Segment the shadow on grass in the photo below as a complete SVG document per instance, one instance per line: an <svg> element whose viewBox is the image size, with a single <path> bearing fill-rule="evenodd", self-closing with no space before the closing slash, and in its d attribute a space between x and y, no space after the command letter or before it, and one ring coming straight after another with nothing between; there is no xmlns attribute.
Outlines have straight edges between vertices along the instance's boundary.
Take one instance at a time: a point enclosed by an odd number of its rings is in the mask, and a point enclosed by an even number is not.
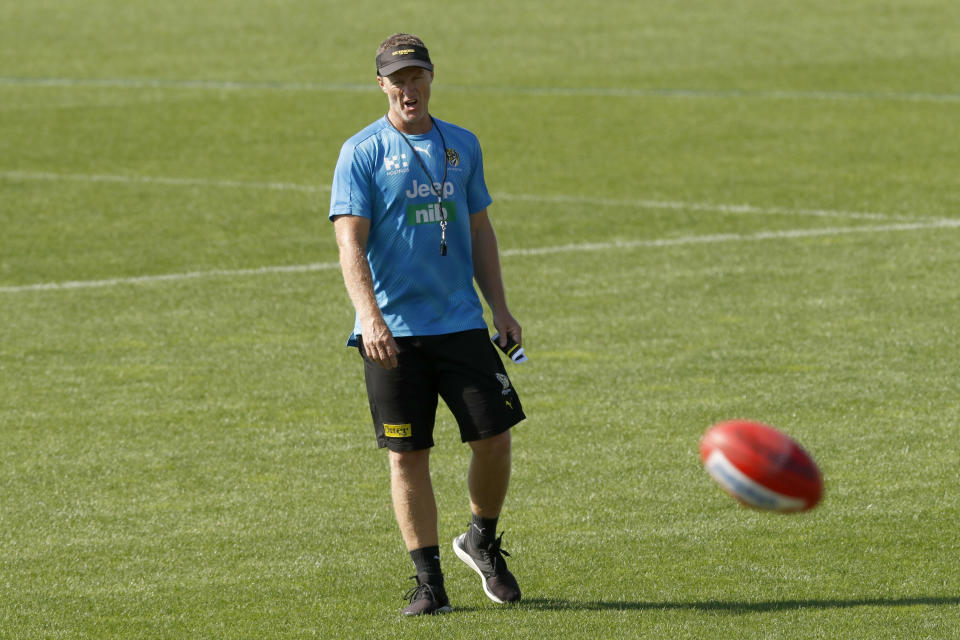
<svg viewBox="0 0 960 640"><path fill-rule="evenodd" d="M526 599L514 606L531 610L570 611L595 611L614 610L619 611L642 610L684 610L747 613L807 609L823 609L865 607L936 606L953 606L960 605L960 597L904 597L898 598L813 599L777 600L752 602L713 600L683 602L627 601L580 601L551 598L538 598Z"/></svg>

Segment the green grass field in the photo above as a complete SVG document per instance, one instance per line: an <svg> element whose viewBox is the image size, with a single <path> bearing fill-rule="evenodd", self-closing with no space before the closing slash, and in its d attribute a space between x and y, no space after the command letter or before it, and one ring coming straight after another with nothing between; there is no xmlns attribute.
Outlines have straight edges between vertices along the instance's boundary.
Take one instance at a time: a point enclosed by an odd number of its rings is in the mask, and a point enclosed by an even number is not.
<svg viewBox="0 0 960 640"><path fill-rule="evenodd" d="M0 638L960 638L960 407L958 310L960 306L960 5L949 0L520 2L385 4L377 2L40 0L0 4ZM446 544L468 523L465 472L468 454L447 411L441 408L433 460L451 616L398 620L411 568L390 508L385 453L375 449L358 356L343 346L353 320L327 215L331 175L341 142L386 110L375 83L372 53L382 38L401 29L424 37L438 66L430 111L474 130L482 140L509 300L524 327L530 363L510 369L530 419L515 430L514 477L501 525L526 601L506 609L492 604ZM810 514L783 516L744 510L715 486L698 462L698 438L710 424L737 416L769 422L795 435L825 471L826 499Z"/></svg>

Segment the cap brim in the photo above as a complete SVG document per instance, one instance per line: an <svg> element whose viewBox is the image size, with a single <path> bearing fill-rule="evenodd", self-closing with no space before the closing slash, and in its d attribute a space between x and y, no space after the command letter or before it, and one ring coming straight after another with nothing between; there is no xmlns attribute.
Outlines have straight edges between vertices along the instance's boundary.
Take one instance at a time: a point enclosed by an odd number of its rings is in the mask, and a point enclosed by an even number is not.
<svg viewBox="0 0 960 640"><path fill-rule="evenodd" d="M378 75L382 77L390 75L401 69L408 67L420 67L432 71L434 66L429 62L415 59L406 59L397 61L378 69Z"/></svg>

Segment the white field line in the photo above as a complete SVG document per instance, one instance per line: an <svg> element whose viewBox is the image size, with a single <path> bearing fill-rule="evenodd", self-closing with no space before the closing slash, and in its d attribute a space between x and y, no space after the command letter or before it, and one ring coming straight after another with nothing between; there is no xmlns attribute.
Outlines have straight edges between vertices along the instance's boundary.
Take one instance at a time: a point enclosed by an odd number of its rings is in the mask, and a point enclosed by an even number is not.
<svg viewBox="0 0 960 640"><path fill-rule="evenodd" d="M864 101L960 102L960 93L873 91L817 91L762 89L706 89L598 87L536 87L444 85L444 91L464 93L575 97L676 98L750 98L783 100ZM252 81L124 78L19 77L0 76L0 86L194 90L219 91L294 91L317 92L367 92L380 91L375 83L262 82Z"/></svg>
<svg viewBox="0 0 960 640"><path fill-rule="evenodd" d="M876 220L890 220L915 221L919 218L915 216L901 216L879 213L838 210L774 207L763 207L741 204L707 203L676 201L665 201L646 199L612 199L581 196L517 194L499 193L494 197L510 201L526 201L544 203L571 204L586 204L598 206L627 207L650 209L701 211L713 211L722 213L803 216Z"/></svg>
<svg viewBox="0 0 960 640"><path fill-rule="evenodd" d="M306 192L330 192L330 187L323 187L290 183L274 182L260 182L153 176L90 174L69 174L49 172L14 171L0 171L0 178L24 181L64 181L98 183L118 183L156 185L237 188Z"/></svg>
<svg viewBox="0 0 960 640"><path fill-rule="evenodd" d="M934 229L960 228L960 220L944 220L926 222L902 223L872 226L764 231L751 234L716 234L647 240L623 241L596 243L580 243L536 248L503 250L501 256L508 258L579 252L589 252L645 248L657 248L688 245L789 239L871 233L903 232ZM271 266L252 269L216 270L85 281L74 281L0 287L0 293L13 293L54 290L66 290L143 284L147 283L218 277L235 277L284 273L299 273L336 270L340 264L333 262L301 265Z"/></svg>
<svg viewBox="0 0 960 640"><path fill-rule="evenodd" d="M824 217L857 219L913 221L918 218L877 213L821 209L808 209L776 207L759 207L753 205L652 200L648 199L612 199L583 196L493 193L494 200L565 204L589 204L595 206L625 207L651 209L700 211L715 211L720 213ZM94 174L71 174L48 172L14 171L0 171L0 179L27 181L31 180L66 181L97 183L120 183L153 185L239 188L316 193L329 193L331 187L280 182L263 182L153 176Z"/></svg>
<svg viewBox="0 0 960 640"><path fill-rule="evenodd" d="M177 281L221 277L237 277L283 273L293 273L312 272L339 269L339 264L334 262L299 265L267 266L258 268L236 269L232 270L222 269L118 278L97 280L54 282L29 285L11 286L0 287L0 293L12 293L32 291L65 290L111 287L121 285L131 285L170 281Z"/></svg>
<svg viewBox="0 0 960 640"><path fill-rule="evenodd" d="M504 250L502 256L535 256L562 253L604 251L619 249L658 248L687 245L805 238L868 233L901 232L935 229L960 228L960 219L939 219L925 222L899 223L871 226L863 226L764 231L748 234L713 234L646 240L631 240L595 243L575 243L550 247Z"/></svg>

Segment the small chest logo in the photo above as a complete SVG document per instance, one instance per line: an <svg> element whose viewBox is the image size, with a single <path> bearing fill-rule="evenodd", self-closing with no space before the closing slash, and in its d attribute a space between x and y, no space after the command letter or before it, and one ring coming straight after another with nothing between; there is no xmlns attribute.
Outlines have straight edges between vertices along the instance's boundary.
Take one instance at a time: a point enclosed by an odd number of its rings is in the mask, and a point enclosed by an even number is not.
<svg viewBox="0 0 960 640"><path fill-rule="evenodd" d="M405 152L398 155L388 156L384 156L384 167L388 174L391 175L398 173L409 168L409 164Z"/></svg>
<svg viewBox="0 0 960 640"><path fill-rule="evenodd" d="M423 145L414 145L413 148L415 151L427 157L432 159L431 151L432 143L428 141Z"/></svg>
<svg viewBox="0 0 960 640"><path fill-rule="evenodd" d="M458 167L460 160L460 155L455 149L451 148L446 148L446 160L449 165L453 167Z"/></svg>

